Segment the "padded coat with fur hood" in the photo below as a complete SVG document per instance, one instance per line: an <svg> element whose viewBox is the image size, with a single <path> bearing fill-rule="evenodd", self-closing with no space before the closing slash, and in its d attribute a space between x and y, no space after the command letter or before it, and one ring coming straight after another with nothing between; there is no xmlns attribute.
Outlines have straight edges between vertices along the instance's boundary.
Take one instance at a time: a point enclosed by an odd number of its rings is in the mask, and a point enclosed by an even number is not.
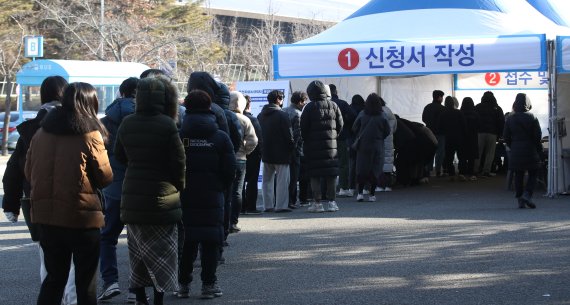
<svg viewBox="0 0 570 305"><path fill-rule="evenodd" d="M124 118L118 130L114 151L116 160L127 165L121 200L121 220L127 224L150 225L165 225L178 223L182 216L179 192L185 188L185 154L174 119L178 106L176 91L172 84L157 78L147 78L139 81L137 89L135 113Z"/></svg>
<svg viewBox="0 0 570 305"><path fill-rule="evenodd" d="M31 215L33 223L80 229L87 229L100 228L104 226L104 217L102 211L102 205L96 191L112 182L113 174L101 134L95 126L85 126L73 121L65 109L59 107L48 113L32 140L27 153L25 169L25 176L31 184Z"/></svg>

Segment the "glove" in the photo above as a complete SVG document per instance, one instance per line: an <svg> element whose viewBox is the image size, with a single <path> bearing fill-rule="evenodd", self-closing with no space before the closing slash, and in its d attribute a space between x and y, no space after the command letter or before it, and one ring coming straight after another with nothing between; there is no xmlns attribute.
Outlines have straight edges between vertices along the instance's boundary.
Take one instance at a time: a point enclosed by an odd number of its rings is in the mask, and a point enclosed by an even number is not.
<svg viewBox="0 0 570 305"><path fill-rule="evenodd" d="M18 221L18 217L19 215L12 212L4 212L5 216L7 220L13 223L16 223Z"/></svg>

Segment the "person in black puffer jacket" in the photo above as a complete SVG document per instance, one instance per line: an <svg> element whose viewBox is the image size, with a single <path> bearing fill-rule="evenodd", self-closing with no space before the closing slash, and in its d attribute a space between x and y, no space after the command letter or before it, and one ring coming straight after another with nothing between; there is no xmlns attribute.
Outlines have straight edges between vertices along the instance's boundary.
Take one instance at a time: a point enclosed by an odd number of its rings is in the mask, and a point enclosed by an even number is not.
<svg viewBox="0 0 570 305"><path fill-rule="evenodd" d="M513 113L508 116L504 129L504 136L505 142L510 149L509 170L514 172L516 196L519 208L537 208L531 200L537 180L537 172L539 168L541 155L543 150L541 142L542 135L540 125L537 118L529 112L532 106L530 100L526 94L518 93L513 106ZM526 186L523 186L525 171L529 171Z"/></svg>
<svg viewBox="0 0 570 305"><path fill-rule="evenodd" d="M491 171L492 163L494 159L497 139L503 134L503 130L505 123L504 113L501 107L497 105L497 101L494 95L491 91L486 91L481 98L481 102L474 107L480 118L478 134L478 157L475 162L475 172L479 172L484 177L488 177L492 176ZM480 164L484 159L484 163L480 172L479 170L481 168Z"/></svg>
<svg viewBox="0 0 570 305"><path fill-rule="evenodd" d="M458 154L459 164L459 175L465 177L470 176L470 181L476 181L477 178L474 174L474 163L476 158L478 158L478 133L477 133L479 121L479 116L475 109L473 98L465 97L462 102L460 111L463 113L465 119L466 127L465 137L462 140Z"/></svg>
<svg viewBox="0 0 570 305"><path fill-rule="evenodd" d="M338 106L342 116L344 124L342 129L337 139L338 150L337 150L339 157L339 182L338 180L339 189L338 196L352 197L354 193L349 191L349 153L348 142L351 131L350 130L356 118L356 115L354 111L347 102L339 98L337 89L334 84L328 84L331 92L331 100Z"/></svg>
<svg viewBox="0 0 570 305"><path fill-rule="evenodd" d="M455 101L453 97L447 96L445 99L445 107L438 119L437 129L440 133L440 134L445 136L445 148L444 169L449 175L451 180L455 180L455 168L453 162L455 155L458 151L462 140L465 136L465 131L466 127L465 123L465 119L461 111L455 108Z"/></svg>
<svg viewBox="0 0 570 305"><path fill-rule="evenodd" d="M259 121L251 112L251 99L248 95L244 95L247 101L245 110L243 114L251 121L258 139L258 144L254 150L254 151L247 155L246 170L244 181L243 202L243 206L242 210L247 214L252 215L259 215L262 211L257 210L258 184L261 160L261 153L263 142L261 128Z"/></svg>
<svg viewBox="0 0 570 305"><path fill-rule="evenodd" d="M328 88L321 81L312 81L307 88L307 93L311 102L306 105L301 116L301 132L304 143L304 154L307 166L306 171L307 176L311 178L311 186L315 202L309 207L309 212L322 212L325 210L321 202L324 199L328 201L326 210L332 212L337 211L338 207L335 201L336 197L336 178L339 173L339 167L337 145L337 139L343 127L343 120L341 112L337 105L328 98ZM321 192L321 178L325 179L327 188L325 197L323 198Z"/></svg>
<svg viewBox="0 0 570 305"><path fill-rule="evenodd" d="M356 137L356 135L352 130L353 123L349 129L349 133L347 139L347 144L349 151L349 180L348 178L349 189L348 194L353 196L356 185L356 151L351 147ZM361 95L357 94L352 97L350 106L352 109L356 117L358 117L359 113L364 109L365 101Z"/></svg>
<svg viewBox="0 0 570 305"><path fill-rule="evenodd" d="M444 106L442 105L444 94L444 92L440 90L434 90L432 93L432 102L425 106L422 115L422 120L425 124L437 138L438 147L435 156L435 173L437 177L441 175L442 166L445 156L445 136L440 133L437 129L437 125L439 116L444 110ZM432 159L432 162L427 164L427 171L432 171L434 162Z"/></svg>
<svg viewBox="0 0 570 305"><path fill-rule="evenodd" d="M185 228L185 242L179 270L179 284L178 297L188 297L189 287L192 277L193 265L198 253L198 246L201 245L202 289L202 297L221 296L221 291L217 284L216 272L218 254L224 240L224 192L233 181L236 169L236 158L233 146L227 134L219 130L214 115L210 110L211 101L209 95L200 89L189 92L185 105L187 109L186 114L180 133L183 142L186 155L186 187L181 194L183 214L183 221Z"/></svg>
<svg viewBox="0 0 570 305"><path fill-rule="evenodd" d="M215 113L219 113L218 108L221 109L225 117L228 128L228 134L233 144L234 150L237 153L243 144L243 132L236 114L229 109L230 95L229 89L223 83L217 82L208 72L193 72L190 76L187 87L188 92L194 89L199 89L207 92L212 99L212 110ZM231 200L232 185L230 185L225 196L224 223L224 227L227 237L229 233L230 224Z"/></svg>
<svg viewBox="0 0 570 305"><path fill-rule="evenodd" d="M263 108L258 117L261 128L262 137L264 145L262 151L263 171L262 180L262 190L264 206L266 211L285 212L291 212L288 208L289 198L288 190L290 181L290 173L289 164L294 148L294 138L290 120L288 114L281 109L283 102L283 93L277 90L272 90L267 97L268 103Z"/></svg>

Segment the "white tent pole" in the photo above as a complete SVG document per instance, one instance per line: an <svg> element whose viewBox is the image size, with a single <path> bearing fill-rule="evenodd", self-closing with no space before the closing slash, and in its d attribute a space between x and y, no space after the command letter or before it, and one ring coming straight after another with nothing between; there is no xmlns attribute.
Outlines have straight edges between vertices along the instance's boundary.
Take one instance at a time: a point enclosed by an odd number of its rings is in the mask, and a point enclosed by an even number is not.
<svg viewBox="0 0 570 305"><path fill-rule="evenodd" d="M558 175L557 171L558 167L558 144L557 139L558 135L557 124L557 109L556 86L556 65L555 56L556 46L554 40L548 40L548 49L547 56L548 60L549 88L549 129L548 172L548 184L546 196L552 198L556 197L558 185Z"/></svg>

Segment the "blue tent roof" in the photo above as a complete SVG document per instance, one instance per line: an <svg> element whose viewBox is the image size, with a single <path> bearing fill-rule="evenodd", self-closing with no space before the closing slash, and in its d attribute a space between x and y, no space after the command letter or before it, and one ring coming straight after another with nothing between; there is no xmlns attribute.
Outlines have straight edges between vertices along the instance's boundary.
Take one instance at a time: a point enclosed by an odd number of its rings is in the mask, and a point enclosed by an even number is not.
<svg viewBox="0 0 570 305"><path fill-rule="evenodd" d="M566 26L566 27L570 26L570 20L567 20L558 13L549 0L525 0L542 14L555 23L562 26Z"/></svg>
<svg viewBox="0 0 570 305"><path fill-rule="evenodd" d="M371 1L347 18L348 19L367 15L399 11L430 9L469 9L504 12L498 3L501 1L477 0L464 0L460 1L454 0L433 0L429 1L407 0L399 0L395 1Z"/></svg>
<svg viewBox="0 0 570 305"><path fill-rule="evenodd" d="M335 43L363 41L425 39L483 37L491 37L511 35L540 34L545 34L549 37L570 33L570 29L558 25L539 12L525 0L421 0L373 0L343 21L323 32L300 42L300 44L329 43Z"/></svg>

